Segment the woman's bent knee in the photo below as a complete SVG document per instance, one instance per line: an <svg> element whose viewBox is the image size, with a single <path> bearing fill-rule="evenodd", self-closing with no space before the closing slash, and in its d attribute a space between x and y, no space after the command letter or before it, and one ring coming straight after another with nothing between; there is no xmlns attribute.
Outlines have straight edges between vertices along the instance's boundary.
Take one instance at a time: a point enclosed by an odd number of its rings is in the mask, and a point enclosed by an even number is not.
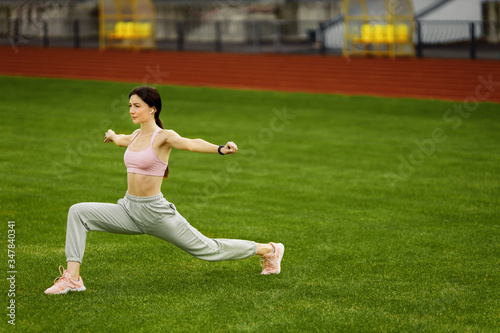
<svg viewBox="0 0 500 333"><path fill-rule="evenodd" d="M72 217L76 217L76 216L84 218L85 216L89 216L87 215L92 212L92 208L93 208L91 204L83 202L84 203L78 203L71 206L68 212L68 216Z"/></svg>
<svg viewBox="0 0 500 333"><path fill-rule="evenodd" d="M72 205L69 209L68 214L72 215L79 212L82 208L82 204L80 203L79 203Z"/></svg>
<svg viewBox="0 0 500 333"><path fill-rule="evenodd" d="M72 225L83 228L87 230L90 230L86 223L85 219L82 215L85 209L85 205L83 203L79 203L71 206L68 212L68 218L67 223L68 227L72 226Z"/></svg>

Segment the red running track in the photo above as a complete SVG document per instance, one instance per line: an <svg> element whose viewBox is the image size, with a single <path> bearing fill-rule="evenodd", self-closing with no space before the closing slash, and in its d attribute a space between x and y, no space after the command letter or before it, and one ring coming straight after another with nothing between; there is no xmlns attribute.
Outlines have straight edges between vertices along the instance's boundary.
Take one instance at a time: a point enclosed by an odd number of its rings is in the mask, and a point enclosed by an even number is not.
<svg viewBox="0 0 500 333"><path fill-rule="evenodd" d="M313 55L246 54L162 51L101 51L94 49L85 49L22 47L16 50L7 46L0 46L0 74L40 77L119 81L149 84L166 84L236 88L298 92L329 93L391 97L403 97L463 101L469 98L500 103L500 61L489 60L409 59L374 59L358 58L348 59L341 57Z"/></svg>

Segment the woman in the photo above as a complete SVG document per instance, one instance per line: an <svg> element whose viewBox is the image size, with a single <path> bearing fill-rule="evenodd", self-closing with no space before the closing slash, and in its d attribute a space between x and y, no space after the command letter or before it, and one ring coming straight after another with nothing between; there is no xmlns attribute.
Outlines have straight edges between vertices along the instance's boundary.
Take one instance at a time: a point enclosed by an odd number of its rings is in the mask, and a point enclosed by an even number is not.
<svg viewBox="0 0 500 333"><path fill-rule="evenodd" d="M92 230L124 234L146 234L154 236L173 244L197 258L209 261L235 260L260 255L262 259L264 268L261 274L280 274L280 266L285 247L280 243L259 244L252 241L224 239L211 239L206 237L188 223L177 211L174 205L166 200L161 193L162 178L168 178L168 160L172 148L205 153L218 153L222 155L235 154L238 150L236 144L230 141L226 145L218 146L199 139L189 139L181 137L174 130L164 130L159 117L162 106L160 95L155 88L145 86L134 89L129 95L130 114L134 123L141 127L130 135L118 135L112 130L106 131L104 142L112 142L121 147L127 147L124 157L127 173L128 187L125 197L119 200L117 204L103 203L81 203L73 205L70 209L68 215L66 241L67 270L60 266L61 277L56 278L54 285L46 290L45 294L63 294L69 291L82 291L86 289L79 272L84 253L87 233Z"/></svg>

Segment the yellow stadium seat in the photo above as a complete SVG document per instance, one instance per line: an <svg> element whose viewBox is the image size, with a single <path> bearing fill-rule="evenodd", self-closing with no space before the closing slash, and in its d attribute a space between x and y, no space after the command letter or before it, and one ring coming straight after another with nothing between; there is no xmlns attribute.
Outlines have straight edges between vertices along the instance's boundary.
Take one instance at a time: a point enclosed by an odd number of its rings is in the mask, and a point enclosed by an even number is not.
<svg viewBox="0 0 500 333"><path fill-rule="evenodd" d="M115 33L117 37L122 38L124 36L125 28L125 22L117 22L115 26Z"/></svg>
<svg viewBox="0 0 500 333"><path fill-rule="evenodd" d="M363 24L361 28L361 37L360 42L363 43L371 43L373 38L373 30L371 25L369 24Z"/></svg>
<svg viewBox="0 0 500 333"><path fill-rule="evenodd" d="M124 26L123 37L125 39L129 39L134 38L136 34L135 31L135 23L133 22L126 22Z"/></svg>
<svg viewBox="0 0 500 333"><path fill-rule="evenodd" d="M114 30L112 33L108 34L108 38L111 39L119 39L123 38L124 24L124 22L117 22L115 25Z"/></svg>
<svg viewBox="0 0 500 333"><path fill-rule="evenodd" d="M373 38L375 43L384 43L385 41L385 26L384 26L380 24L376 24L374 27L374 38Z"/></svg>
<svg viewBox="0 0 500 333"><path fill-rule="evenodd" d="M152 34L152 30L151 23L145 22L143 23L138 23L137 26L137 33L139 38L143 38L148 37Z"/></svg>
<svg viewBox="0 0 500 333"><path fill-rule="evenodd" d="M394 25L390 24L389 23L386 27L386 34L385 39L387 43L392 44L395 42L395 30Z"/></svg>
<svg viewBox="0 0 500 333"><path fill-rule="evenodd" d="M397 43L408 43L409 39L409 30L407 25L403 24L399 24L396 28L395 37Z"/></svg>
<svg viewBox="0 0 500 333"><path fill-rule="evenodd" d="M108 34L108 39L143 39L151 37L152 33L152 24L148 22L137 23L135 22L117 22L115 25L115 29L113 33Z"/></svg>
<svg viewBox="0 0 500 333"><path fill-rule="evenodd" d="M114 31L106 33L105 38L107 39L108 47L140 48L153 38L153 31L151 22L130 22L120 21L115 24Z"/></svg>

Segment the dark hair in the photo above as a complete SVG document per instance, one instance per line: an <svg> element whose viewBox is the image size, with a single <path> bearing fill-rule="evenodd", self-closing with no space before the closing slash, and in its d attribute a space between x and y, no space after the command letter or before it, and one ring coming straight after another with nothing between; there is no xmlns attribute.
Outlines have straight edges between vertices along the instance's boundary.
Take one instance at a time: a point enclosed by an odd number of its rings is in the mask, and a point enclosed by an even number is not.
<svg viewBox="0 0 500 333"><path fill-rule="evenodd" d="M157 89L153 87L147 86L142 86L133 89L129 94L129 100L132 95L137 95L144 102L150 107L155 107L156 111L154 114L155 121L158 126L163 129L163 125L159 117L162 107L162 103L160 95ZM168 178L169 171L168 164L163 178Z"/></svg>

